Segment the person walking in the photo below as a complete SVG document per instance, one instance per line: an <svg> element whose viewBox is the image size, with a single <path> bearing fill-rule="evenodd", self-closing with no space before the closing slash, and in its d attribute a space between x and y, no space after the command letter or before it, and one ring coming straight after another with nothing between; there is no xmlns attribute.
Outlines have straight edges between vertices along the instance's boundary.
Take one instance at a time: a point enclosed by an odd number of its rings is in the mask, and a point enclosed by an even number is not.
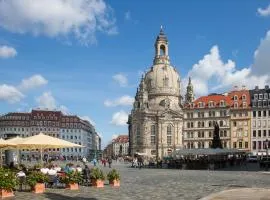
<svg viewBox="0 0 270 200"><path fill-rule="evenodd" d="M109 168L111 168L112 162L112 158L110 156L108 159Z"/></svg>

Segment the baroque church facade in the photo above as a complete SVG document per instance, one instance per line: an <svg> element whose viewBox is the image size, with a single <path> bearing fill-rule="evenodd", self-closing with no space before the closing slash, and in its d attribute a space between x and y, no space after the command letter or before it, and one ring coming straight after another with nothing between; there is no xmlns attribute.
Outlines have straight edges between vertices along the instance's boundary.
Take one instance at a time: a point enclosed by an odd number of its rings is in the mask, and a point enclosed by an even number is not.
<svg viewBox="0 0 270 200"><path fill-rule="evenodd" d="M174 150L182 148L182 144L183 136L182 132L183 124L183 103L180 91L181 80L180 76L175 67L170 64L168 40L161 27L160 32L156 39L155 45L155 54L152 67L142 77L136 93L134 104L128 119L129 135L130 155L134 155L136 153L142 153L150 157L161 158L168 155ZM193 88L189 79L189 84L187 88L187 93L185 97L185 102L193 101L194 97L193 92Z"/></svg>

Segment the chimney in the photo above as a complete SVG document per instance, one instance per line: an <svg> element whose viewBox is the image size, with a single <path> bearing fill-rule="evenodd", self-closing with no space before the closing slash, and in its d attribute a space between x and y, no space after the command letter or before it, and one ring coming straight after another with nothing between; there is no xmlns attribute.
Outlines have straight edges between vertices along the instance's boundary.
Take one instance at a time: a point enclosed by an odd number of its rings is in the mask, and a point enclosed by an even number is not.
<svg viewBox="0 0 270 200"><path fill-rule="evenodd" d="M269 89L269 85L265 85L265 89Z"/></svg>
<svg viewBox="0 0 270 200"><path fill-rule="evenodd" d="M255 86L255 90L258 90L260 88L257 86Z"/></svg>

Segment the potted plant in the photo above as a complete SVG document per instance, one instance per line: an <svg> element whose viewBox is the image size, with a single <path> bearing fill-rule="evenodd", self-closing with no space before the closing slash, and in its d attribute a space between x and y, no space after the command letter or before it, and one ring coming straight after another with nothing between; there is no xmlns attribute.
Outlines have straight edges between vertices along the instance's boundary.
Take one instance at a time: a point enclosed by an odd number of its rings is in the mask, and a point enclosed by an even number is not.
<svg viewBox="0 0 270 200"><path fill-rule="evenodd" d="M115 169L113 169L107 174L107 178L109 181L109 183L111 186L118 187L120 186L120 176L119 172Z"/></svg>
<svg viewBox="0 0 270 200"><path fill-rule="evenodd" d="M8 169L6 169L0 168L0 197L2 198L9 197L13 197L14 195L13 191L15 188L18 182L16 177L15 173Z"/></svg>
<svg viewBox="0 0 270 200"><path fill-rule="evenodd" d="M45 183L48 182L48 176L39 171L32 171L27 178L27 182L28 184L31 188L34 193L44 193L45 191Z"/></svg>
<svg viewBox="0 0 270 200"><path fill-rule="evenodd" d="M98 188L104 187L104 184L105 176L102 170L98 168L96 168L96 167L92 169L90 173L90 177L91 179L92 185Z"/></svg>
<svg viewBox="0 0 270 200"><path fill-rule="evenodd" d="M65 176L60 177L60 182L65 184L67 189L74 190L78 190L79 188L78 183L82 181L82 177L81 173L76 171L71 171L73 172L69 172L64 175Z"/></svg>

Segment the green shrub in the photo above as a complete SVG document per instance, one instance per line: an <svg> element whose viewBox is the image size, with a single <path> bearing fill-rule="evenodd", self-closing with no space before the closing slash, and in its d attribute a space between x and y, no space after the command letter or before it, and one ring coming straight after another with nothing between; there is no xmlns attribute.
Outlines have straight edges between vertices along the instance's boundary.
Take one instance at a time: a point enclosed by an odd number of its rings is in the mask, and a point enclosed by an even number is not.
<svg viewBox="0 0 270 200"><path fill-rule="evenodd" d="M112 169L107 175L107 179L110 181L116 180L120 180L120 174L119 173L116 169Z"/></svg>
<svg viewBox="0 0 270 200"><path fill-rule="evenodd" d="M27 182L30 187L34 187L37 183L44 183L48 182L48 176L39 171L32 171L29 175L28 177L27 175Z"/></svg>
<svg viewBox="0 0 270 200"><path fill-rule="evenodd" d="M82 181L82 177L81 173L76 171L71 171L73 172L69 172L64 175L65 176L60 177L60 181L61 183L70 184L78 183Z"/></svg>
<svg viewBox="0 0 270 200"><path fill-rule="evenodd" d="M102 170L98 168L97 169L96 167L92 169L90 173L90 178L94 180L105 180L105 176Z"/></svg>
<svg viewBox="0 0 270 200"><path fill-rule="evenodd" d="M6 169L0 168L0 189L4 189L5 190L10 191L14 190L17 184L18 184L18 179L17 181L16 175L15 173L8 169Z"/></svg>

